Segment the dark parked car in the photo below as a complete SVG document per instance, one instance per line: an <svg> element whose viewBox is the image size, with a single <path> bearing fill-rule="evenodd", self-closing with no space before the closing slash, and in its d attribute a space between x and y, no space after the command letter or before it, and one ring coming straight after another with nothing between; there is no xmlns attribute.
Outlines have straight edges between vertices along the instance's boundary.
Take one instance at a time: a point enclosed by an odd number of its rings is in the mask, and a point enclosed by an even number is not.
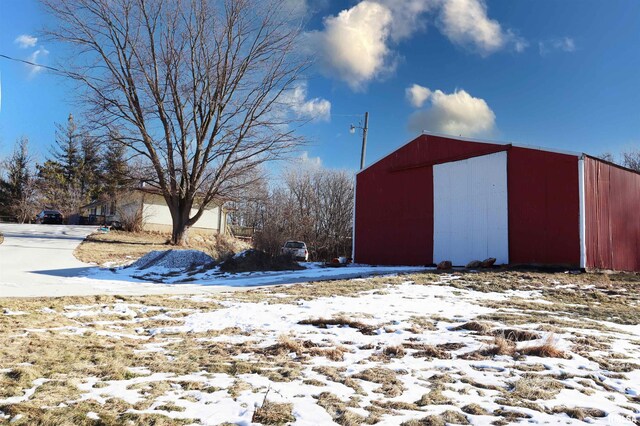
<svg viewBox="0 0 640 426"><path fill-rule="evenodd" d="M38 224L63 224L63 216L59 211L55 210L42 210L36 217L35 222Z"/></svg>

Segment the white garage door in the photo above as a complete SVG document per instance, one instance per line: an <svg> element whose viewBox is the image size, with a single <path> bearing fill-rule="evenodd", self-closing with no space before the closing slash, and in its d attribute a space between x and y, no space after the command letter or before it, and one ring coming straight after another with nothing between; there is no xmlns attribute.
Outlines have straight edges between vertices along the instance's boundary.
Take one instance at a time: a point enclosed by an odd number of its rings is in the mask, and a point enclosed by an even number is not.
<svg viewBox="0 0 640 426"><path fill-rule="evenodd" d="M464 160L441 164L433 166L434 188L434 263L449 259L455 266L462 266L473 260L482 260L493 256L497 259L496 264L508 264L508 207L507 178L507 152L500 152Z"/></svg>

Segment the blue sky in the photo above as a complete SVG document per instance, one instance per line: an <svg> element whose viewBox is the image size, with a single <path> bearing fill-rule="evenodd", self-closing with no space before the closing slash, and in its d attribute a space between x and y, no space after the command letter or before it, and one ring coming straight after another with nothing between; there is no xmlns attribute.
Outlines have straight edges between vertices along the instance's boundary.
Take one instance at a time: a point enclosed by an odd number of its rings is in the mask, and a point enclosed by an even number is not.
<svg viewBox="0 0 640 426"><path fill-rule="evenodd" d="M360 136L349 134L348 128L367 110L370 114L367 164L415 137L422 130L599 154L640 147L640 2L633 0L547 0L527 1L499 0L405 0L339 1L287 0L290 6L309 20L304 44L318 60L299 91L299 110L314 119L301 130L309 139L306 156L330 167L357 169L359 162ZM48 72L0 58L2 81L2 109L0 113L0 154L7 154L17 137L28 135L37 156L45 155L54 139L55 122L64 122L69 113L79 114L81 106L72 104L71 88ZM61 55L60 47L38 39L38 31L48 21L37 2L31 0L0 0L0 53L53 66Z"/></svg>

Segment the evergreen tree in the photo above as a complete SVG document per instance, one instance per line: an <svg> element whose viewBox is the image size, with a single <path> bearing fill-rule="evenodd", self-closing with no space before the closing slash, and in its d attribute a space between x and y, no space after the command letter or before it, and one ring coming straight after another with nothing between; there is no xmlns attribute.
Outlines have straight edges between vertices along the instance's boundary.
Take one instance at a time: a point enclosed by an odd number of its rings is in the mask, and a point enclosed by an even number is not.
<svg viewBox="0 0 640 426"><path fill-rule="evenodd" d="M68 120L66 126L60 124L56 124L57 129L56 134L56 145L52 152L53 156L53 160L62 166L63 170L64 181L67 186L79 186L79 176L81 164L80 149L80 142L81 136L76 125L72 114L69 114Z"/></svg>
<svg viewBox="0 0 640 426"><path fill-rule="evenodd" d="M117 136L112 135L106 146L104 153L103 164L103 190L105 194L112 199L117 198L117 194L129 184L129 168L126 157L126 146L117 141Z"/></svg>
<svg viewBox="0 0 640 426"><path fill-rule="evenodd" d="M67 215L72 210L68 189L66 185L65 170L61 164L53 160L47 160L42 164L37 165L37 178L38 186L44 207L59 209L63 214Z"/></svg>
<svg viewBox="0 0 640 426"><path fill-rule="evenodd" d="M28 152L28 138L22 137L17 141L12 154L6 163L6 179L2 181L3 193L3 201L6 213L7 212L21 223L29 220L35 213L35 192L34 181L31 169L32 160Z"/></svg>
<svg viewBox="0 0 640 426"><path fill-rule="evenodd" d="M102 156L100 144L98 139L88 134L83 134L81 139L80 150L80 156L79 173L78 177L80 188L80 192L83 199L87 202L98 198L101 193L102 187Z"/></svg>
<svg viewBox="0 0 640 426"><path fill-rule="evenodd" d="M66 125L57 124L55 145L51 152L52 157L38 167L39 186L42 192L46 205L61 210L66 217L78 213L81 206L86 204L99 195L100 173L100 151L98 142L95 138L80 130L74 119L70 113Z"/></svg>

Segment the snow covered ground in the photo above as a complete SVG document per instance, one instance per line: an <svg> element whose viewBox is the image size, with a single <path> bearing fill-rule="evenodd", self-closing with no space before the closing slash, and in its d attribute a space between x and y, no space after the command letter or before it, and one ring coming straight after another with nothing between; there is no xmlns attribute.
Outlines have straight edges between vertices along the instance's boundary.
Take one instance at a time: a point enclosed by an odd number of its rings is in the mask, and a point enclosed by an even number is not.
<svg viewBox="0 0 640 426"><path fill-rule="evenodd" d="M175 275L171 278L163 277L170 285L154 282L159 275L173 272L159 269L146 270L144 275L130 269L110 269L82 263L73 256L73 252L86 236L97 229L91 226L0 224L0 230L6 238L0 246L0 297L69 296L108 294L142 295L155 294L212 293L229 290L233 288L293 283L323 279L339 279L424 270L424 268L352 266L348 268L322 268L317 264L309 264L310 268L302 271L231 274L221 274L214 271L195 276L183 274Z"/></svg>
<svg viewBox="0 0 640 426"><path fill-rule="evenodd" d="M613 283L599 276L508 272L452 275L421 274L263 288L241 292L179 296L69 298L27 302L0 299L0 327L0 360L0 417L23 425L46 413L49 419L86 418L107 423L125 419L141 425L164 417L188 424L248 424L272 420L299 425L363 424L404 425L543 423L636 425L640 420L640 334L637 283ZM62 356L37 349L41 346L73 351Z"/></svg>

